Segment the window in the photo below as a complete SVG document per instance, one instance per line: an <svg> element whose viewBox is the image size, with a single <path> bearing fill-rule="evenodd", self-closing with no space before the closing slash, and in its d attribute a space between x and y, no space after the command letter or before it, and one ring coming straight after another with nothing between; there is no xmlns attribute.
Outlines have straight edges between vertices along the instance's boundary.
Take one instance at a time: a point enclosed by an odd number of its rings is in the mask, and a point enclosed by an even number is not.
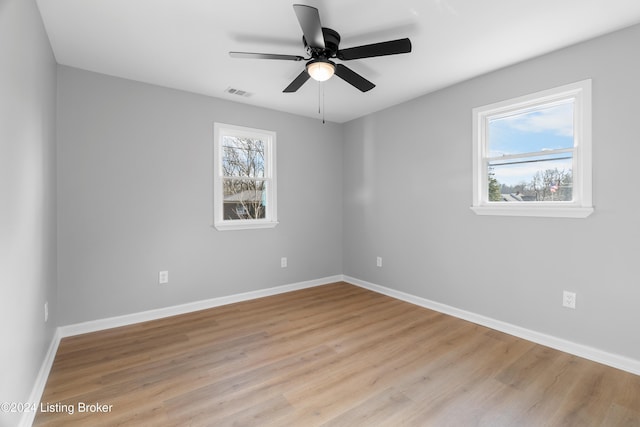
<svg viewBox="0 0 640 427"><path fill-rule="evenodd" d="M219 230L231 230L261 228L274 228L277 224L276 211L275 132L248 128L220 123L214 123L214 226Z"/></svg>
<svg viewBox="0 0 640 427"><path fill-rule="evenodd" d="M473 211L481 215L499 215L565 217L583 218L593 213L591 189L591 81L587 80L518 98L473 109Z"/></svg>

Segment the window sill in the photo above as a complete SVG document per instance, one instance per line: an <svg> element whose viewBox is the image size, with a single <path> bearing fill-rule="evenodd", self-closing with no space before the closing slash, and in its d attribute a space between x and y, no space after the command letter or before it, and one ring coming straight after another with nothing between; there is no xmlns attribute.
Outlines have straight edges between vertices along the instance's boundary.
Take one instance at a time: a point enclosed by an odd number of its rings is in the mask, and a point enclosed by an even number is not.
<svg viewBox="0 0 640 427"><path fill-rule="evenodd" d="M214 224L214 228L215 228L219 231L243 230L254 229L264 229L275 228L279 223L276 221L262 221L252 220L248 221L238 220L229 221L221 222Z"/></svg>
<svg viewBox="0 0 640 427"><path fill-rule="evenodd" d="M472 206L471 209L478 215L511 216L544 217L571 218L585 218L591 215L594 211L594 207L580 207L558 206L518 206L511 205L507 206Z"/></svg>

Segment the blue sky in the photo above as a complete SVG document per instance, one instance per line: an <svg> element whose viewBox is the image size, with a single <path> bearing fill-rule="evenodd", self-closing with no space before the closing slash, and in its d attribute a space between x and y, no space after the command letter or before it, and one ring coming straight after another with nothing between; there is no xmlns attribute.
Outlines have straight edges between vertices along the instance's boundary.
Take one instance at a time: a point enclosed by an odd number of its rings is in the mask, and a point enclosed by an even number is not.
<svg viewBox="0 0 640 427"><path fill-rule="evenodd" d="M548 149L569 148L573 146L573 103L567 103L527 113L491 120L489 124L489 145L490 157L511 154L542 151Z"/></svg>
<svg viewBox="0 0 640 427"><path fill-rule="evenodd" d="M573 147L573 103L563 104L498 119L489 120L489 157L535 152ZM498 167L494 169L498 182L513 185L523 182L529 182L536 171L552 168L571 170L571 160L558 160L551 162L527 163L517 165ZM562 158L568 154L561 154Z"/></svg>

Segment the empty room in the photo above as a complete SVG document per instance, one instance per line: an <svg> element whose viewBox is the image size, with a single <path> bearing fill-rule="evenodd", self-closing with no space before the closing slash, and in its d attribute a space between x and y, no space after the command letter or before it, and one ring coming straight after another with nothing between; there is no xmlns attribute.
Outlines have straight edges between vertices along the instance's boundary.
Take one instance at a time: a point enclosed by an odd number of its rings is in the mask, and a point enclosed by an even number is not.
<svg viewBox="0 0 640 427"><path fill-rule="evenodd" d="M640 3L635 0L421 0L375 1L33 0L0 0L0 322L0 427L8 426L633 426L640 426L640 277L640 200L635 191L640 150Z"/></svg>

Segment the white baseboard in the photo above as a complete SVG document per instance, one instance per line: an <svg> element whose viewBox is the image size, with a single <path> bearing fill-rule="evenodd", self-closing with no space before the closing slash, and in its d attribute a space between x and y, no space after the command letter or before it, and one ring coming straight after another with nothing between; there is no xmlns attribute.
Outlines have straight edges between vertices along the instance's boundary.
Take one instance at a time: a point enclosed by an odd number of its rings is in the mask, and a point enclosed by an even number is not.
<svg viewBox="0 0 640 427"><path fill-rule="evenodd" d="M640 361L623 356L611 353L595 348L531 330L484 316L406 293L347 276L343 276L344 281L391 297L468 321L549 347L590 360L635 374L640 376Z"/></svg>
<svg viewBox="0 0 640 427"><path fill-rule="evenodd" d="M27 402L35 404L39 406L45 386L49 376L50 371L54 361L61 338L57 328L53 336L47 352L44 359ZM36 411L25 411L22 415L20 423L20 427L27 427L32 426L36 415Z"/></svg>
<svg viewBox="0 0 640 427"><path fill-rule="evenodd" d="M322 285L343 280L343 275L338 275L317 279L237 294L204 300L131 314L95 320L58 327L61 338L118 327L139 323L220 306L278 294Z"/></svg>

